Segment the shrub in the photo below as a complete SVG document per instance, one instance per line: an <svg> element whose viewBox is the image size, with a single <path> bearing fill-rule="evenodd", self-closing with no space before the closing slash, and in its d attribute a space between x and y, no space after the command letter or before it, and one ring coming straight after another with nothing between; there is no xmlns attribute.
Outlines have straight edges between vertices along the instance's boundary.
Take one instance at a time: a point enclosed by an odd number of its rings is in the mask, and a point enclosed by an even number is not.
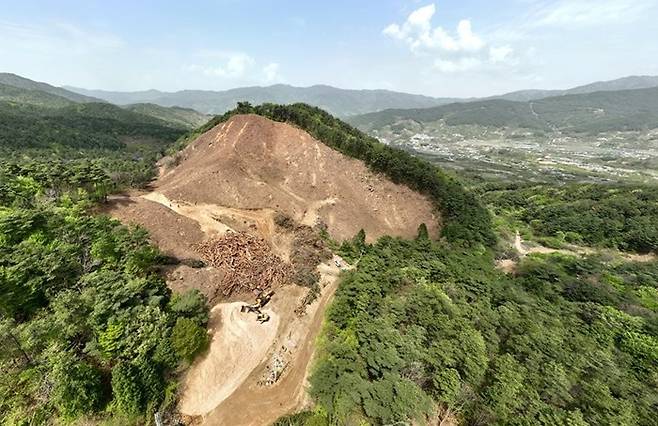
<svg viewBox="0 0 658 426"><path fill-rule="evenodd" d="M180 358L191 362L197 354L204 350L208 344L208 336L205 329L189 318L182 317L177 319L176 323L173 329L171 338L173 347Z"/></svg>

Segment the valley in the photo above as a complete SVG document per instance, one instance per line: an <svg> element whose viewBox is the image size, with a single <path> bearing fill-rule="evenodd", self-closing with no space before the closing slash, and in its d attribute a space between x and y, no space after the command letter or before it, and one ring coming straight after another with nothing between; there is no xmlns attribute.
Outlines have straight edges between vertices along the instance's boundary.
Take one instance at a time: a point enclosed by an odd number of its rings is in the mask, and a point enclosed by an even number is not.
<svg viewBox="0 0 658 426"><path fill-rule="evenodd" d="M485 179L540 182L547 181L595 182L628 181L640 183L652 183L658 179L658 135L655 130L628 132L607 132L596 135L554 136L536 136L522 129L513 130L484 128L475 126L447 126L439 124L395 131L385 128L371 133L383 142L402 149L408 149L437 164L466 176L481 176Z"/></svg>
<svg viewBox="0 0 658 426"><path fill-rule="evenodd" d="M537 181L630 181L640 183L655 182L656 176L658 137L658 117L656 113L656 89L643 89L586 93L544 98L527 102L494 100L454 104L419 110L390 110L349 118L351 123L390 145L411 150L442 166L456 170L461 174L501 180Z"/></svg>

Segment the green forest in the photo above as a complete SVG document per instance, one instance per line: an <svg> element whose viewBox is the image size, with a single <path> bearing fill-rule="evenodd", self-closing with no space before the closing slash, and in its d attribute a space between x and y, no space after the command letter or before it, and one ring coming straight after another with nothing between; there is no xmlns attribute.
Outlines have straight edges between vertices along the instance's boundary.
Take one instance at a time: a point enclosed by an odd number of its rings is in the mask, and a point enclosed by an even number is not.
<svg viewBox="0 0 658 426"><path fill-rule="evenodd" d="M318 410L279 421L279 425L365 424L393 424L410 419L439 421L453 418L464 424L547 425L653 425L658 404L658 262L610 264L596 257L585 258L557 255L534 255L523 259L515 276L508 276L494 269L491 254L428 239L422 229L415 242L385 237L373 245L364 245L362 237L342 246L342 253L357 264L357 270L345 275L329 312L321 344L321 356L311 376L312 394L320 404Z"/></svg>
<svg viewBox="0 0 658 426"><path fill-rule="evenodd" d="M83 418L101 420L110 416L122 424L135 423L159 410L165 410L174 400L177 370L191 360L206 344L205 324L208 317L204 297L196 291L173 296L156 270L163 258L156 248L149 244L145 230L125 226L104 216L92 216L88 212L94 201L102 200L113 186L111 178L97 164L85 162L53 163L32 162L28 164L4 163L0 165L0 338L4 349L0 354L0 419L7 425L40 425L56 419L66 423Z"/></svg>
<svg viewBox="0 0 658 426"><path fill-rule="evenodd" d="M124 148L129 138L149 140L175 140L185 132L185 128L177 126L170 126L165 122L152 117L126 110L110 104L97 103L75 104L59 108L47 108L35 105L0 102L0 131L2 147L17 148L55 148L59 146L81 149L101 148L114 150Z"/></svg>
<svg viewBox="0 0 658 426"><path fill-rule="evenodd" d="M497 216L507 221L509 226L526 230L528 234L540 238L543 242L560 247L561 243L610 248L641 253L658 252L658 187L654 186L618 184L583 184L553 185L499 184L484 184L480 189L483 200Z"/></svg>
<svg viewBox="0 0 658 426"><path fill-rule="evenodd" d="M455 177L406 152L385 146L323 111L305 104L252 106L245 103L174 142L185 130L160 125L158 119L132 117L137 113L91 103L53 109L27 105L5 107L5 119L14 120L0 129L0 336L0 418L5 425L74 424L148 424L156 413L174 410L179 375L207 345L208 308L202 295L195 291L173 295L158 271L168 259L149 243L147 232L92 213L114 191L147 184L154 175L154 163L165 151L174 152L197 135L238 113L253 113L298 126L332 148L365 162L370 168L429 196L443 217L442 239L431 242L423 225L414 241L387 237L368 245L362 232L349 241L328 243L356 269L345 272L327 315L310 380L315 409L283 418L276 425L387 425L414 420L422 424L446 420L471 425L653 425L658 407L658 262L631 262L610 256L529 255L519 260L514 274L505 274L494 267L496 259L505 254L504 240L515 229L547 245L575 245L643 253L657 252L658 192L655 187L614 184L532 184L484 183L469 189Z"/></svg>
<svg viewBox="0 0 658 426"><path fill-rule="evenodd" d="M203 296L196 291L172 296L158 269L167 260L150 244L145 230L128 226L92 212L112 192L148 184L155 175L155 162L174 141L187 130L182 127L104 103L75 104L66 99L36 90L4 90L5 101L0 103L0 339L4 349L0 354L0 418L3 425L27 425L83 423L141 424L152 421L153 413L173 409L179 372L206 346L207 307Z"/></svg>

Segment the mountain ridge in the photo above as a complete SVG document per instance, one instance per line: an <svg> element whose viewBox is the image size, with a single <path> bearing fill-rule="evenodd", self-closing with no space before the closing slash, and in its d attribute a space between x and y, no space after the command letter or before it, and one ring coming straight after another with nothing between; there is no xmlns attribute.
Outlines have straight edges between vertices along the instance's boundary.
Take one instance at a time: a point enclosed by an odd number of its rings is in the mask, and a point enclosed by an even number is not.
<svg viewBox="0 0 658 426"><path fill-rule="evenodd" d="M561 96L575 94L581 94L592 93L602 91L613 91L649 88L658 86L658 76L640 75L634 75L611 80L599 81L562 90L558 89L531 89L515 91L496 96L487 97L483 99L502 99L516 101L527 101L543 99L549 97Z"/></svg>
<svg viewBox="0 0 658 426"><path fill-rule="evenodd" d="M393 109L352 117L347 121L362 130L368 131L402 122L406 120L421 123L443 120L448 125L473 124L492 127L511 127L524 128L542 132L559 130L580 133L584 132L593 133L612 130L635 130L658 126L658 86L649 88L613 91L602 91L578 94L570 94L525 101L515 101L498 98L471 102L464 102L422 109Z"/></svg>
<svg viewBox="0 0 658 426"><path fill-rule="evenodd" d="M29 90L37 90L64 98L74 102L86 103L93 102L106 102L100 99L88 96L71 91L64 88L53 86L47 83L33 80L11 73L0 73L0 83L18 88Z"/></svg>
<svg viewBox="0 0 658 426"><path fill-rule="evenodd" d="M323 84L317 84L303 87L284 84L277 84L266 86L247 86L218 91L198 89L187 89L171 92L161 91L153 89L131 92L92 90L65 85L65 89L88 96L97 97L116 104L151 103L169 107L175 106L191 108L206 114L221 114L233 108L237 102L247 101L253 104L270 103L284 104L301 102L317 106L342 117L347 117L392 109L429 108L459 102L475 102L485 100L501 99L515 101L528 101L563 95L589 93L597 91L611 91L654 87L658 86L658 76L628 76L617 79L597 82L562 90L549 90L533 89L516 91L487 97L475 98L435 97L382 89L345 89Z"/></svg>
<svg viewBox="0 0 658 426"><path fill-rule="evenodd" d="M153 103L163 106L175 106L191 108L206 114L221 114L233 108L238 102L245 101L255 104L266 103L294 103L301 102L320 107L338 115L347 116L399 106L412 107L427 107L445 104L455 101L457 98L437 98L382 89L343 89L321 84L304 87L281 84L266 86L253 86L234 88L221 91L188 89L172 92L152 90L133 92L121 92L83 89L70 86L65 86L70 90L90 96L95 96L120 105L134 103Z"/></svg>

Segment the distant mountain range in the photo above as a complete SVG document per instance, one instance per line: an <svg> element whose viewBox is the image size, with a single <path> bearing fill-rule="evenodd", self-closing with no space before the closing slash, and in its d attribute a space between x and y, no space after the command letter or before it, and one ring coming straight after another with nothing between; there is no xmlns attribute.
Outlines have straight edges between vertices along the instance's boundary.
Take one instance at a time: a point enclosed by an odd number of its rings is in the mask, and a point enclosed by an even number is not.
<svg viewBox="0 0 658 426"><path fill-rule="evenodd" d="M515 101L525 101L536 100L551 97L578 94L583 94L601 91L613 91L639 89L657 87L658 85L658 76L630 76L614 80L597 82L564 90L527 90L517 91L497 96L490 97L484 99L501 99Z"/></svg>
<svg viewBox="0 0 658 426"><path fill-rule="evenodd" d="M50 115L54 113L50 111L44 109L63 109L68 108L68 112L75 111L87 113L91 111L102 111L102 116L114 119L119 115L124 122L132 120L136 122L144 121L147 117L157 119L161 125L175 128L190 129L198 127L208 121L211 117L188 108L174 107L165 107L149 103L138 103L120 106L112 105L104 100L72 92L63 88L55 87L45 83L37 82L12 74L0 74L0 103L7 103L20 107L31 106L33 111L37 108L44 108L43 114ZM76 108L75 104L98 104L84 109L80 107ZM4 104L2 109L7 108Z"/></svg>
<svg viewBox="0 0 658 426"><path fill-rule="evenodd" d="M239 101L246 101L256 105L267 102L285 104L301 102L319 107L339 116L348 116L392 108L422 108L445 104L456 101L452 98L439 98L382 90L354 90L340 89L329 86L319 85L308 87L300 87L278 84L265 87L247 87L223 91L187 90L176 92L163 92L152 90L137 92L114 92L65 87L69 90L88 96L96 97L120 105L146 102L166 106L180 106L194 109L207 114L220 114L233 108Z"/></svg>
<svg viewBox="0 0 658 426"><path fill-rule="evenodd" d="M347 117L362 128L372 128L400 118L441 117L448 113L450 122L485 122L521 125L535 129L549 128L561 120L541 108L552 105L564 114L570 114L587 121L585 110L596 110L595 121L631 119L636 125L642 113L647 120L653 117L652 99L639 101L635 95L623 91L644 90L658 87L658 77L646 76L632 76L610 81L598 82L565 90L525 90L482 99L436 98L384 90L351 90L322 85L299 87L279 84L265 87L247 87L221 91L187 90L176 92L164 92L153 90L134 92L117 92L53 86L46 83L37 82L12 74L2 73L0 77L0 99L51 107L60 107L70 102L80 103L107 102L122 106L128 110L190 128L197 126L208 118L207 114L220 114L234 107L238 101L246 101L256 104L267 102L287 104L301 102L320 107L338 116ZM568 98L574 96L605 92L618 94L609 96L601 95L583 98ZM621 113L616 102L631 102ZM647 101L652 106L647 110L637 109L648 107ZM596 105L601 101L606 105Z"/></svg>
<svg viewBox="0 0 658 426"><path fill-rule="evenodd" d="M134 92L119 92L96 90L90 90L66 86L67 90L89 97L98 98L120 105L139 103L150 103L168 107L175 106L191 108L206 114L219 114L231 109L240 101L247 101L256 104L268 102L285 104L299 102L307 103L321 108L341 117L346 117L389 109L407 109L435 107L456 102L469 102L492 99L501 99L515 101L527 101L562 95L588 93L599 91L627 90L654 87L658 86L658 77L644 76L632 76L610 81L594 83L565 90L531 90L519 91L486 98L439 98L382 90L351 90L322 85L299 87L281 84L263 87L247 87L223 91L187 90L175 92L164 92L153 90Z"/></svg>
<svg viewBox="0 0 658 426"><path fill-rule="evenodd" d="M475 125L499 128L523 128L539 133L559 132L568 133L586 133L595 134L606 131L644 130L658 128L658 86L640 89L609 91L604 91L556 96L522 102L503 99L493 99L458 103L423 109L393 109L352 117L347 121L364 131L380 130L388 127L397 131L425 124L441 122L446 125ZM601 87L596 84L589 87Z"/></svg>

